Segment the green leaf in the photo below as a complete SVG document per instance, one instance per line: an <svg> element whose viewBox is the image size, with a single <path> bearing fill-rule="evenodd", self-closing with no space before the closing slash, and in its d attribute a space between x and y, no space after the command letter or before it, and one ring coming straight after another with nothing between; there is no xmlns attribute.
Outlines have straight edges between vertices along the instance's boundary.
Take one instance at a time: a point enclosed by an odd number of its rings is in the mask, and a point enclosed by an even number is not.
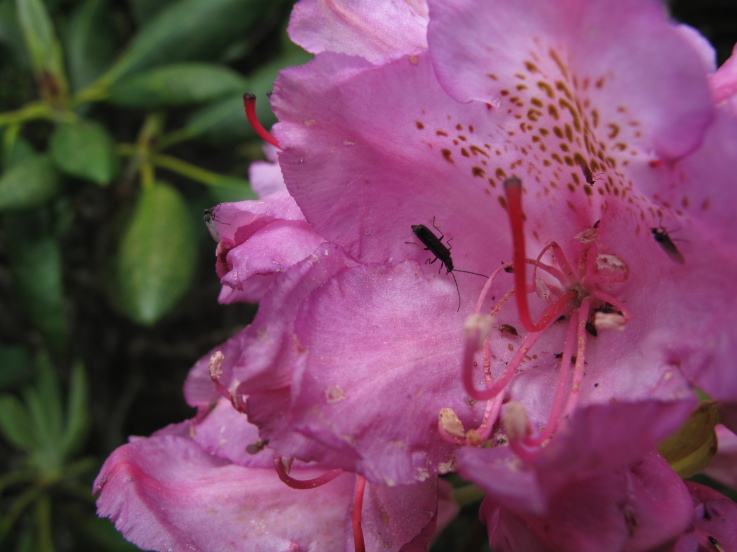
<svg viewBox="0 0 737 552"><path fill-rule="evenodd" d="M115 152L115 144L102 125L96 122L83 120L72 123L61 123L55 130L51 139L50 153L54 161L60 170L67 174L92 181L101 185L108 184L117 173L119 166L119 160Z"/></svg>
<svg viewBox="0 0 737 552"><path fill-rule="evenodd" d="M37 389L30 387L24 390L23 398L29 413L29 422L35 443L32 456L32 463L44 471L52 470L61 464L61 457L58 451L57 443L58 435L51 426L49 414Z"/></svg>
<svg viewBox="0 0 737 552"><path fill-rule="evenodd" d="M157 183L143 189L132 215L123 233L116 259L118 287L117 292L121 307L128 316L140 324L151 325L168 312L186 292L194 272L196 257L193 223L185 202L175 188L163 183Z"/></svg>
<svg viewBox="0 0 737 552"><path fill-rule="evenodd" d="M244 79L237 73L227 68L211 64L199 63L180 63L152 69L123 80L112 86L108 100L114 104L126 107L152 109L165 107L182 106L212 101L227 95L242 94L247 85Z"/></svg>
<svg viewBox="0 0 737 552"><path fill-rule="evenodd" d="M49 357L47 353L41 352L36 357L37 375L33 386L34 394L38 395L40 411L39 412L43 425L49 428L49 433L48 440L59 440L63 422L62 395L59 380ZM29 405L31 401L26 401Z"/></svg>
<svg viewBox="0 0 737 552"><path fill-rule="evenodd" d="M71 17L67 28L64 34L66 47L69 76L76 91L91 83L109 67L116 54L115 34L110 15L109 4L106 0L88 0L79 6Z"/></svg>
<svg viewBox="0 0 737 552"><path fill-rule="evenodd" d="M7 394L0 396L0 431L6 440L16 448L26 451L32 450L35 445L34 436L29 423L29 417L28 413L21 403L16 397Z"/></svg>
<svg viewBox="0 0 737 552"><path fill-rule="evenodd" d="M29 318L42 334L51 348L59 354L66 350L66 321L63 298L61 253L58 237L42 212L29 211L17 214L6 214L3 218L6 240L7 252L15 289L24 305Z"/></svg>
<svg viewBox="0 0 737 552"><path fill-rule="evenodd" d="M259 22L268 4L259 0L180 0L157 14L154 18L147 22L133 40L129 48L104 77L105 82L112 83L127 74L147 68L184 60L206 60L226 47L231 41L248 31L255 23Z"/></svg>
<svg viewBox="0 0 737 552"><path fill-rule="evenodd" d="M86 435L89 424L88 407L88 386L84 366L80 360L73 364L67 402L66 423L61 441L61 455L68 458L74 454L82 443Z"/></svg>
<svg viewBox="0 0 737 552"><path fill-rule="evenodd" d="M39 206L56 196L60 189L58 175L50 158L45 155L36 155L32 157L26 157L10 167L0 178L0 212L27 209Z"/></svg>
<svg viewBox="0 0 737 552"><path fill-rule="evenodd" d="M42 0L16 0L16 5L18 16L31 60L34 73L39 81L44 83L50 88L56 91L57 95L63 94L66 90L66 81L63 66L63 56L61 47L55 33L52 22Z"/></svg>

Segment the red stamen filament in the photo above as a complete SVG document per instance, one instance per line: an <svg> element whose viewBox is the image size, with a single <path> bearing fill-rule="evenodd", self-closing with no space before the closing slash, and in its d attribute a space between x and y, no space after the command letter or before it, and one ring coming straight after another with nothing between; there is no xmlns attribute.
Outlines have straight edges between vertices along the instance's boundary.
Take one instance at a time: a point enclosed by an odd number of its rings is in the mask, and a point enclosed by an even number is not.
<svg viewBox="0 0 737 552"><path fill-rule="evenodd" d="M586 324L589 314L590 307L594 297L589 296L584 298L579 309L578 317L577 340L577 356L574 368L573 378L566 405L563 412L563 416L570 415L573 411L578 402L581 384L584 376L584 363L586 344L587 340L586 335Z"/></svg>
<svg viewBox="0 0 737 552"><path fill-rule="evenodd" d="M282 461L282 456L275 455L273 459L273 463L280 480L292 488L301 490L317 488L330 482L343 473L343 469L333 469L316 478L308 480L298 480L291 477L288 473Z"/></svg>
<svg viewBox="0 0 737 552"><path fill-rule="evenodd" d="M540 266L556 278L561 284L566 286L570 285L573 280L573 272L568 262L559 245L555 242L552 242L545 246L538 256L536 261L532 263L528 260L528 264L534 264L533 265L533 273L532 278L533 286L534 288L537 276L537 270ZM541 263L541 260L547 250L553 248L553 253L559 261L562 267L566 272L565 276L559 271L553 267Z"/></svg>
<svg viewBox="0 0 737 552"><path fill-rule="evenodd" d="M524 444L529 447L537 447L547 440L554 432L569 390L568 383L572 361L572 353L579 317L572 316L569 321L561 361L561 366L556 391L548 420L544 428L537 437L529 437L524 440ZM577 350L577 359L581 356L581 352Z"/></svg>
<svg viewBox="0 0 737 552"><path fill-rule="evenodd" d="M355 552L365 552L365 544L361 524L363 499L365 490L366 480L364 476L358 476L355 489L353 505L352 524L354 539Z"/></svg>
<svg viewBox="0 0 737 552"><path fill-rule="evenodd" d="M232 402L233 402L233 398L231 394L225 386L220 382L218 378L214 377L211 374L211 379L215 386L217 391L221 394L222 397Z"/></svg>
<svg viewBox="0 0 737 552"><path fill-rule="evenodd" d="M568 291L557 299L553 305L544 311L541 317L536 323L532 321L530 313L526 290L526 254L523 227L522 198L521 199L522 189L521 181L517 178L508 178L504 183L513 240L513 259L515 286L517 291L515 295L521 323L528 332L538 332L545 328L551 320L567 303L576 299L576 292ZM566 272L571 269L562 262L560 258L558 262L563 265Z"/></svg>
<svg viewBox="0 0 737 552"><path fill-rule="evenodd" d="M280 149L282 149L277 139L273 136L263 127L258 119L256 112L256 96L252 94L246 93L243 97L244 106L247 118L252 127L262 139Z"/></svg>
<svg viewBox="0 0 737 552"><path fill-rule="evenodd" d="M527 335L515 354L507 365L497 381L492 386L482 390L478 390L474 387L473 376L473 356L475 351L475 347L466 346L464 350L463 380L466 391L473 399L480 400L487 400L496 396L504 390L529 350L544 332L532 332Z"/></svg>

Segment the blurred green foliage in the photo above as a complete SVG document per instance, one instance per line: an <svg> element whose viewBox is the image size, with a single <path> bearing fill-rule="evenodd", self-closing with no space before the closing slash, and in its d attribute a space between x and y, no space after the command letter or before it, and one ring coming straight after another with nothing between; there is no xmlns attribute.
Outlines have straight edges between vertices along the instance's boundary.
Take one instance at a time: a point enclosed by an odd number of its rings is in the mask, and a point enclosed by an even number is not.
<svg viewBox="0 0 737 552"><path fill-rule="evenodd" d="M0 241L0 485L0 550L37 551L132 550L107 520L95 519L91 483L104 458L129 433L143 433L189 415L180 395L187 366L250 319L253 307L217 307L217 280L212 271L214 246L202 223L202 209L224 201L255 198L246 177L249 162L262 158L261 141L248 125L242 110L242 94L248 92L265 96L281 68L306 62L310 57L288 41L284 32L292 2L283 0L0 0ZM265 98L259 103L259 115L267 126L275 121Z"/></svg>

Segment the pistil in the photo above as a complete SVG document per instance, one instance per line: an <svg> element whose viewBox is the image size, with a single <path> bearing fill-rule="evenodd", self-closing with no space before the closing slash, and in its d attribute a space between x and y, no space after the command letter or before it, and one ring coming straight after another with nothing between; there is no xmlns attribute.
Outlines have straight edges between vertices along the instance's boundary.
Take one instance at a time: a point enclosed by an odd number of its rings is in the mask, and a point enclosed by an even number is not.
<svg viewBox="0 0 737 552"><path fill-rule="evenodd" d="M552 320L557 317L560 312L568 302L575 300L577 296L571 289L559 297L552 306L547 308L537 322L533 322L530 313L526 290L526 267L527 261L523 228L522 195L522 183L518 178L513 177L505 180L504 185L513 241L513 259L516 299L520 320L525 329L530 332L539 332L547 327ZM564 272L573 273L560 249L560 257L558 261L564 268Z"/></svg>
<svg viewBox="0 0 737 552"><path fill-rule="evenodd" d="M247 118L252 127L257 134L267 142L273 145L279 149L282 149L277 139L264 128L258 119L256 111L256 96L252 94L246 93L243 96L243 100Z"/></svg>

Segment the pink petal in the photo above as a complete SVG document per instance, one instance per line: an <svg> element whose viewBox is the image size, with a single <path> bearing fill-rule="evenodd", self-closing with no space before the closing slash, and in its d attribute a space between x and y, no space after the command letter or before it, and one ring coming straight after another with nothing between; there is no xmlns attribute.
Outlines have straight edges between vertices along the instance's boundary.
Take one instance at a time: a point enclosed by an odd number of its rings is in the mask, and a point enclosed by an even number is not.
<svg viewBox="0 0 737 552"><path fill-rule="evenodd" d="M502 177L495 173L497 154L493 152L500 133L496 114L488 111L485 105L464 105L456 103L439 88L426 54L374 68L359 59L323 53L308 65L283 71L275 86L273 104L280 121L273 130L285 148L279 158L288 189L316 231L364 262L395 263L407 258L423 261L432 257L412 243L411 225L422 224L432 229L433 220L447 241L452 238L453 259L458 269L487 273L500 251L508 252L505 213L498 201Z"/></svg>
<svg viewBox="0 0 737 552"><path fill-rule="evenodd" d="M607 344L606 353L617 357L617 369L608 373L609 378L616 378L620 385L630 386L630 392L638 395L660 386L659 396L688 392L682 380L684 374L693 385L719 398L737 397L737 376L721 368L732 354L732 345L737 337L737 313L732 306L736 298L731 283L737 275L737 251L731 251L731 243L717 249L709 246L713 241L702 224L694 223L685 234L674 233L673 237L686 234L688 241L674 243L687 261L683 265L673 262L649 233L650 229L629 215L610 209L598 228L602 246L626 262L629 268L628 281L620 286L618 296L632 310L632 320L623 332L609 332L597 339L595 346ZM634 338L640 345L636 348L630 347ZM638 241L632 238L637 235L643 236Z"/></svg>
<svg viewBox="0 0 737 552"><path fill-rule="evenodd" d="M285 187L279 164L262 161L252 163L249 168L249 178L251 182L252 189L257 193L260 198L270 194L284 189Z"/></svg>
<svg viewBox="0 0 737 552"><path fill-rule="evenodd" d="M263 150L267 161L257 161L251 164L249 168L249 177L252 189L256 192L259 197L263 198L267 195L285 189L285 185L277 159L278 150L272 144L264 143Z"/></svg>
<svg viewBox="0 0 737 552"><path fill-rule="evenodd" d="M162 429L149 439L137 438L116 450L106 462L95 484L100 515L110 517L128 539L142 547L160 550L236 550L240 552L251 550L339 550L343 541L347 550L353 550L353 538L350 526L355 476L343 474L325 486L309 490L292 490L278 479L272 464L273 452L267 449L249 455L245 445L257 441L257 429L222 398L215 407L196 419ZM447 484L433 478L422 484L394 488L368 484L362 510L362 528L369 549L426 550L436 528L439 499L445 525L449 513L458 510L451 502ZM298 479L309 479L323 474L327 470L294 462L290 475Z"/></svg>
<svg viewBox="0 0 737 552"><path fill-rule="evenodd" d="M252 324L241 333L231 355L226 354L222 369L233 369L233 380L240 384L238 392L251 395L263 391L271 391L289 385L294 367L301 354L301 346L294 338L294 328L295 319L303 304L315 291L337 272L353 264L333 245L325 244L311 255L286 270L262 301L257 315Z"/></svg>
<svg viewBox="0 0 737 552"><path fill-rule="evenodd" d="M291 39L311 53L319 53L327 51L363 57L373 63L378 63L407 54L416 54L426 49L427 6L424 0L417 0L397 2L388 0L303 0L294 7L288 30Z"/></svg>
<svg viewBox="0 0 737 552"><path fill-rule="evenodd" d="M340 272L309 297L295 323L295 336L302 350L302 360L294 366L291 409L282 427L273 434L265 434L280 453L358 471L370 480L398 484L425 480L431 475L451 470L453 446L441 439L437 429L438 416L442 408L453 408L461 419L471 427L480 420L479 407L469 406L460 378L457 352L461 346L462 337L459 316L455 311L455 288L446 278L421 275L416 263L408 262L390 269L379 266L362 266ZM261 426L265 404L253 395L249 400L249 416ZM306 450L304 436L311 440Z"/></svg>
<svg viewBox="0 0 737 552"><path fill-rule="evenodd" d="M284 270L309 255L324 240L309 227L296 204L286 191L281 191L261 200L222 204L213 210L214 221L221 238L217 251L218 259L217 269L224 287L219 300L224 303L236 301L259 301L267 289Z"/></svg>
<svg viewBox="0 0 737 552"><path fill-rule="evenodd" d="M221 397L210 377L208 365L213 354L218 351L223 354L219 382L235 396L282 389L289 385L292 375L293 363L298 357L298 346L293 337L294 320L303 302L333 274L349 265L347 259L332 246L326 245L314 254L290 267L280 275L278 281L264 298L253 323L220 346L201 358L189 374L185 387L185 394L189 403L194 406L205 406Z"/></svg>
<svg viewBox="0 0 737 552"><path fill-rule="evenodd" d="M682 539L688 541L690 536L694 535L699 544L699 551L707 551L716 550L715 542L725 551L737 549L737 504L715 490L693 482L687 481L685 483L693 499L693 527L690 533L685 534Z"/></svg>
<svg viewBox="0 0 737 552"><path fill-rule="evenodd" d="M600 471L615 470L634 462L679 426L695 405L693 399L670 403L658 402L625 403L619 402L603 405L596 405L579 409L567 425L560 427L552 440L531 463L520 460L506 447L483 449L467 447L459 451L457 456L460 473L466 478L480 485L495 501L514 511L531 513L539 516L545 514L552 505L552 496L567 485ZM649 420L643 427L641 420Z"/></svg>
<svg viewBox="0 0 737 552"><path fill-rule="evenodd" d="M126 538L142 548L163 551L199 550L203 552L287 550L296 542L304 551L310 548L336 550L343 549L346 510L353 492L353 479L349 476L340 477L329 485L307 492L287 488L273 470L247 468L228 463L203 451L193 442L185 438L166 436L139 440L117 449L105 463L95 483L95 490L99 491L98 512L100 516L109 517ZM318 475L317 470L299 471L300 478Z"/></svg>
<svg viewBox="0 0 737 552"><path fill-rule="evenodd" d="M617 131L617 141L623 143L628 153L622 156L610 151L621 162L634 152L654 151L668 160L679 157L698 147L703 130L713 116L701 56L667 18L660 1L612 0L597 2L572 0L563 4L537 0L480 3L473 0L430 1L432 22L429 27L428 39L440 82L459 101L499 102L501 110L511 109L527 119L531 109L542 111L533 126L547 126L551 132L559 120L543 115L550 105L564 113L560 122L575 123L575 135L583 133L585 123L600 140ZM566 105L571 105L583 120L570 118Z"/></svg>
<svg viewBox="0 0 737 552"><path fill-rule="evenodd" d="M516 513L490 498L485 499L481 514L489 526L489 541L492 549L499 552L520 550L541 551L564 550L568 552L645 551L666 543L685 530L689 526L692 510L687 490L681 481L662 458L651 452L641 460L627 468L599 472L594 476L573 482L557 493L551 500L552 508L547 516L538 516Z"/></svg>
<svg viewBox="0 0 737 552"><path fill-rule="evenodd" d="M263 227L241 244L231 249L227 255L229 271L221 280L225 290L230 290L230 294L221 293L220 302L231 302L236 298L240 301L258 302L282 272L311 254L324 240L304 221L278 220Z"/></svg>

